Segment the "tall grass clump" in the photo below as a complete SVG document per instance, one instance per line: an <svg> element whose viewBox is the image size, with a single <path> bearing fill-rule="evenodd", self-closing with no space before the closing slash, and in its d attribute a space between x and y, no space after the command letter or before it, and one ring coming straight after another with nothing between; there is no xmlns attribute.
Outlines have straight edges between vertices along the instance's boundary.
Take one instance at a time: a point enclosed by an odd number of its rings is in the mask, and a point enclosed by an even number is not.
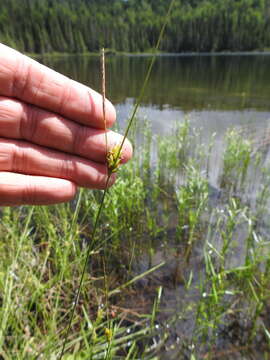
<svg viewBox="0 0 270 360"><path fill-rule="evenodd" d="M251 162L252 146L250 139L245 139L239 130L232 129L227 132L225 139L226 145L223 157L223 162L224 164L221 179L221 187L226 189L231 193L235 192L242 189L247 175L248 168Z"/></svg>
<svg viewBox="0 0 270 360"><path fill-rule="evenodd" d="M168 137L161 136L157 138L158 149L157 166L156 171L156 175L161 186L165 184L166 182L175 183L179 175L180 169L184 168L188 161L193 146L190 140L193 138L191 133L192 131L188 118L186 118L185 121L178 124L173 127L172 132Z"/></svg>
<svg viewBox="0 0 270 360"><path fill-rule="evenodd" d="M202 236L202 215L207 210L208 200L208 181L200 172L200 171L190 164L184 169L185 175L185 183L178 188L176 193L178 213L178 217L179 217L177 229L179 241L185 244L185 250L183 254L185 261L189 261L190 256L194 242Z"/></svg>
<svg viewBox="0 0 270 360"><path fill-rule="evenodd" d="M66 204L47 207L35 207L3 208L0 229L1 240L0 285L1 297L0 322L1 356L5 359L21 359L58 358L61 352L63 338L71 311L70 304L79 285L85 261L85 250L91 247L86 275L72 323L72 329L67 338L64 358L93 359L153 359L210 358L227 352L236 357L247 356L251 353L256 355L261 348L267 355L269 347L270 274L269 241L267 220L269 196L269 171L262 159L260 176L248 179L260 182L255 200L250 202L244 192L229 197L227 189L215 188L208 177L214 165L204 157L206 147L198 145L186 158L184 166L179 167L177 175L170 176L168 153L159 157L159 146L146 133L142 141L149 142L145 150L150 160L144 161L143 144L135 150L134 159L119 171L118 181L105 199L102 220L93 239L88 228L94 226L94 216L99 208L102 192L81 190L76 200ZM157 167L166 167L169 177L162 182L155 174ZM197 131L189 130L189 143L198 142ZM177 141L173 134L165 138L170 146L176 148ZM253 165L251 161L246 172L252 174ZM173 164L175 154L170 152ZM149 170L151 178L144 176ZM172 168L172 173L176 174L176 168Z"/></svg>
<svg viewBox="0 0 270 360"><path fill-rule="evenodd" d="M53 359L58 357L61 351L63 331L67 323L67 317L70 313L70 304L74 299L74 293L78 287L85 257L84 251L88 241L85 237L85 226L77 216L79 212L77 205L74 212L72 204L67 204L49 207L23 207L16 209L4 209L2 216L3 221L0 228L1 234L5 234L5 242L1 242L1 265L0 276L1 300L0 323L0 351L2 359L35 359L40 358ZM116 353L123 358L129 357L133 358L138 352L137 342L144 338L145 347L147 343L147 337L151 332L151 327L142 324L149 324L149 317L141 317L140 324L125 320L125 316L119 317L121 310L113 306L116 302L109 300L119 293L124 295L124 289L130 287L117 277L114 272L110 276L103 271L103 259L107 265L111 258L104 259L104 246L94 246L89 265L90 270L81 293L81 297L76 314L73 320L73 332L69 335L66 345L68 354L67 358L92 359L112 359ZM84 201L84 193L78 197L78 202ZM99 269L95 269L93 265L99 265ZM140 348L140 355L145 351Z"/></svg>
<svg viewBox="0 0 270 360"><path fill-rule="evenodd" d="M200 284L200 300L197 307L196 321L193 342L201 342L196 351L197 355L204 352L211 356L216 349L227 347L232 341L235 345L234 353L238 353L238 348L259 345L259 340L265 339L263 332L263 321L260 317L265 306L264 301L270 294L265 282L265 276L269 268L269 255L265 257L264 252L270 246L254 231L252 219L249 215L247 208L242 206L233 199L224 209L215 211L215 222L210 226L204 249L205 275ZM256 338L256 333L259 329L261 335ZM240 239L239 235L240 229L244 239ZM242 245L246 249L241 249Z"/></svg>

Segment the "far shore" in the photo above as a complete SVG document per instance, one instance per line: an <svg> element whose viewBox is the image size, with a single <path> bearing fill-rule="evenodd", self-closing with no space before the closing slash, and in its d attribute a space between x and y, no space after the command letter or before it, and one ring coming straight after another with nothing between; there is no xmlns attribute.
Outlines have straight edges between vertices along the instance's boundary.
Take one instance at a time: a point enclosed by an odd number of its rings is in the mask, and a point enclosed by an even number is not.
<svg viewBox="0 0 270 360"><path fill-rule="evenodd" d="M180 57L203 56L246 56L259 55L263 55L270 56L270 49L263 50L245 51L232 51L210 52L183 52L179 53L153 52L136 52L132 53L128 52L120 52L108 49L106 52L106 56L116 56L139 57L147 57L155 55L159 57ZM70 53L54 52L48 53L39 54L33 53L26 53L28 56L36 58L45 57L60 57L69 56L67 57L74 56L100 56L99 52Z"/></svg>

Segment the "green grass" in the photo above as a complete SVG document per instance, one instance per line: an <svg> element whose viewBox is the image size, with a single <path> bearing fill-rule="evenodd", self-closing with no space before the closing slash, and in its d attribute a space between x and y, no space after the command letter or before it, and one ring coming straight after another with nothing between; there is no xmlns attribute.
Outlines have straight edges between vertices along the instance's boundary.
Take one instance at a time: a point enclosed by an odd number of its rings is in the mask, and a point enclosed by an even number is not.
<svg viewBox="0 0 270 360"><path fill-rule="evenodd" d="M0 354L2 359L57 359L60 353L64 335L85 258L86 249L90 241L91 253L85 280L68 339L64 359L158 359L213 358L214 354L232 353L234 357L254 354L261 348L267 355L269 347L270 265L268 229L269 169L262 155L256 162L256 178L260 182L253 187L253 194L248 193L253 180L254 162L251 154L252 142L242 141L240 133L230 130L226 138L217 199L213 195L209 180L212 165L210 159L215 143L205 146L199 143L200 136L187 121L175 129L172 135L153 140L149 126L144 133L144 143L136 150L134 159L119 172L119 178L106 199L101 221L95 240L90 238L101 195L98 191L81 190L76 199L68 204L46 207L2 208L0 231L1 237L0 248ZM167 300L172 291L176 300L168 307ZM186 320L189 324L189 331L184 332Z"/></svg>

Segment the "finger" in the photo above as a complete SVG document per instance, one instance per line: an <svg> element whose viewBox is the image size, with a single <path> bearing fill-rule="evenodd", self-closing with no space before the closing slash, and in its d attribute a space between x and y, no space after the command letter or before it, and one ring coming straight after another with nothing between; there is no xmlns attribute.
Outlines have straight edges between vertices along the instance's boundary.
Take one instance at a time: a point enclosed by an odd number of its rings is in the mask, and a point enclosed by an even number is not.
<svg viewBox="0 0 270 360"><path fill-rule="evenodd" d="M106 143L104 130L96 129L87 126L81 125L60 116L31 105L12 99L0 97L0 137L19 139L23 139L33 143L52 148L66 152L71 153L99 162L105 162L106 156ZM112 131L108 131L108 148L110 149L116 145L122 143L123 136ZM122 152L121 158L123 163L127 162L132 157L132 147L129 141L126 139Z"/></svg>
<svg viewBox="0 0 270 360"><path fill-rule="evenodd" d="M17 141L0 138L0 171L4 171L34 175L48 176L58 178L66 179L71 181L80 186L89 188L102 189L106 188L107 176L107 169L105 165L88 160L75 156L70 155L45 148L25 142L16 140ZM111 177L109 185L113 184L115 177Z"/></svg>
<svg viewBox="0 0 270 360"><path fill-rule="evenodd" d="M0 94L5 96L14 97L29 103L57 113L80 123L99 128L104 128L102 105L102 96L90 88L72 80L63 75L58 73L10 48L0 43ZM106 119L108 127L112 125L116 117L115 110L112 104L107 100L106 103Z"/></svg>
<svg viewBox="0 0 270 360"><path fill-rule="evenodd" d="M13 173L5 172L0 172L0 206L11 206L28 204L29 205L46 205L59 203L69 201L75 196L76 190L76 186L71 182L67 180L61 179L38 176L33 176Z"/></svg>

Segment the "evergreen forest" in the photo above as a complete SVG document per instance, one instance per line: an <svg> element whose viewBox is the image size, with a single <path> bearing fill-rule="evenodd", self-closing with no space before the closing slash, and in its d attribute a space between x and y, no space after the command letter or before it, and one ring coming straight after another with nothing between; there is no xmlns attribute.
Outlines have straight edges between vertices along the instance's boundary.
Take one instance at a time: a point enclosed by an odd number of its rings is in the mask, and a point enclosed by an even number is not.
<svg viewBox="0 0 270 360"><path fill-rule="evenodd" d="M76 53L93 52L97 51L102 47L122 52L144 52L151 51L154 47L168 7L170 0L0 0L0 41L21 51L31 53L44 53L55 52ZM161 50L165 52L192 52L243 51L262 50L270 47L270 0L176 0L175 6L166 31Z"/></svg>

